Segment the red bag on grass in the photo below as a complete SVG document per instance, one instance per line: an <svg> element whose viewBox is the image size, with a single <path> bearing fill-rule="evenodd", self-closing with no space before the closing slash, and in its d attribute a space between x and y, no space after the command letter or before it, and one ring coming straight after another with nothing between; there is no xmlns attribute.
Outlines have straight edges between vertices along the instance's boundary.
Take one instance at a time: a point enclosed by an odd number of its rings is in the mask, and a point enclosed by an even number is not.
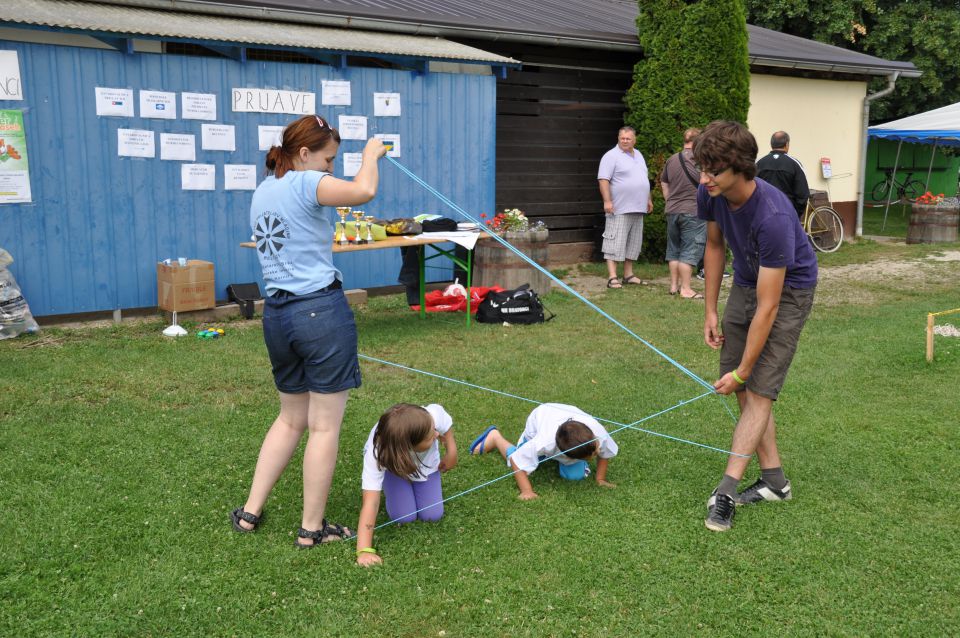
<svg viewBox="0 0 960 638"><path fill-rule="evenodd" d="M467 297L457 289L451 290L454 286L450 286L446 289L431 291L425 294L426 312L465 312L467 307ZM491 287L471 287L470 291L471 297L471 312L475 313L480 303L491 291L499 292L504 289L496 285ZM410 306L413 311L420 311L420 304Z"/></svg>

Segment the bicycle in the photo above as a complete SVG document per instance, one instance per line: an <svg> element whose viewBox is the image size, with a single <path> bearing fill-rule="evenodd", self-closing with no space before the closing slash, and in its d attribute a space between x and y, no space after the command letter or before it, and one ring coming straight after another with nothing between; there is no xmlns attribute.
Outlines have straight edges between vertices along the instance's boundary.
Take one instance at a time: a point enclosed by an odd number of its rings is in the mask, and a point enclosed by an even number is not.
<svg viewBox="0 0 960 638"><path fill-rule="evenodd" d="M831 206L820 206L816 207L808 200L801 222L804 229L815 249L825 253L832 253L839 248L843 240L843 224L840 216Z"/></svg>
<svg viewBox="0 0 960 638"><path fill-rule="evenodd" d="M891 190L897 193L897 201L904 200L912 202L925 192L925 184L919 180L912 179L912 172L907 172L905 179L902 183L897 181L893 170L887 168L884 178L874 186L871 192L872 200L876 202L885 202Z"/></svg>

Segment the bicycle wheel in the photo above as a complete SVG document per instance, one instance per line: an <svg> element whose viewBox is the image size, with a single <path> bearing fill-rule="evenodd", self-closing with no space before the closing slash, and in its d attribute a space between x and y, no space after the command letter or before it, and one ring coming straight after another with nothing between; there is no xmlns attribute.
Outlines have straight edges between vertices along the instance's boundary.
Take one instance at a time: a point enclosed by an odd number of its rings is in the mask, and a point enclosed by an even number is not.
<svg viewBox="0 0 960 638"><path fill-rule="evenodd" d="M843 227L841 218L835 210L827 206L823 206L815 209L808 219L806 231L816 249L822 252L829 253L836 251L841 245L843 238Z"/></svg>
<svg viewBox="0 0 960 638"><path fill-rule="evenodd" d="M886 201L889 189L889 181L885 179L873 186L871 193L872 202L884 202Z"/></svg>
<svg viewBox="0 0 960 638"><path fill-rule="evenodd" d="M912 203L925 192L925 184L918 180L910 180L903 185L903 195L907 201Z"/></svg>

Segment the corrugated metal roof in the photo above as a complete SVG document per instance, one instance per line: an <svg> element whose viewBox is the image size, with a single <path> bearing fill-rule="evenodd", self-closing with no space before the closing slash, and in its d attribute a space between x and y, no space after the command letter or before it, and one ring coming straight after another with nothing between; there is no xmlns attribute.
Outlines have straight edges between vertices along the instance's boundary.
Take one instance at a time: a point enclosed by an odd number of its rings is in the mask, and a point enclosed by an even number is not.
<svg viewBox="0 0 960 638"><path fill-rule="evenodd" d="M267 15L282 19L298 16L302 19L330 25L454 37L512 40L539 39L542 43L571 44L586 47L639 48L636 31L637 5L634 0L594 0L579 3L566 0L366 0L104 0L110 2L143 6L166 6L181 10L241 15ZM882 75L898 70L908 78L921 75L912 63L888 60L754 26L748 25L750 61L756 65Z"/></svg>
<svg viewBox="0 0 960 638"><path fill-rule="evenodd" d="M204 15L157 9L57 0L20 0L0 3L0 22L122 35L186 39L265 47L294 48L414 57L436 60L463 61L510 65L517 64L516 60L436 37L353 30L239 17Z"/></svg>

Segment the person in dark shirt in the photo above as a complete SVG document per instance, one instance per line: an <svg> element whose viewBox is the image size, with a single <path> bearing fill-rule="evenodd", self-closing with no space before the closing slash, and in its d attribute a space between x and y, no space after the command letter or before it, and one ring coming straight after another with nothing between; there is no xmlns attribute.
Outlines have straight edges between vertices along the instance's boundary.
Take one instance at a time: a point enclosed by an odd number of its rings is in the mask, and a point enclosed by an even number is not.
<svg viewBox="0 0 960 638"><path fill-rule="evenodd" d="M771 136L771 151L757 162L757 176L779 189L790 199L799 216L803 216L810 193L802 164L792 156L788 156L790 137L785 131L778 131Z"/></svg>
<svg viewBox="0 0 960 638"><path fill-rule="evenodd" d="M709 347L720 350L719 378L713 385L718 394L736 394L740 411L724 476L707 501L706 527L713 531L727 531L732 525L736 505L791 499L791 482L784 476L777 445L773 407L786 378L803 327L810 312L818 277L818 261L788 198L778 189L755 176L757 145L754 137L741 123L717 120L709 125L694 142L693 157L701 176L697 200L699 218L707 221L707 241L705 251L705 305L704 340ZM718 299L725 263L725 243L734 255L734 280L720 321L718 317ZM762 474L756 482L739 493L737 487L755 453Z"/></svg>

